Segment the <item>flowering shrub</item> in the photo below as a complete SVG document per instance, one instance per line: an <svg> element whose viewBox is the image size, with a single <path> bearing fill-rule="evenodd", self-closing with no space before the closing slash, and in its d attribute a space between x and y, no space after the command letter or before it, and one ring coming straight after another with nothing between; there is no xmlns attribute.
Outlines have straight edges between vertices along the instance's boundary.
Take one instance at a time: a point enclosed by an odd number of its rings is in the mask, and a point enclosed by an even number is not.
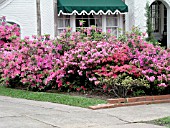
<svg viewBox="0 0 170 128"><path fill-rule="evenodd" d="M79 91L96 90L109 93L119 97L124 97L128 95L128 93L133 93L136 87L142 86L153 91L153 88L166 88L170 86L170 49L165 50L158 46L155 46L146 42L143 38L143 34L134 32L127 34L118 39L114 36L108 33L103 33L93 26L89 28L80 28L79 31L72 33L70 28L61 34L57 40L51 40L49 35L39 37L33 36L32 39L25 37L24 39L20 39L19 35L19 30L16 25L9 26L4 23L0 26L0 32L2 32L0 36L0 69L1 75L5 80L7 85L12 87L19 86L26 87L31 90L42 91L53 88L63 91L69 90L70 91Z"/></svg>
<svg viewBox="0 0 170 128"><path fill-rule="evenodd" d="M126 97L127 95L132 93L133 91L133 94L137 92L133 90L141 87L145 87L147 89L150 87L149 82L143 78L134 78L125 73L122 74L118 75L117 77L113 79L114 78L108 77L100 77L99 80L101 81L96 83L100 89L100 90L104 90L104 92L110 93L114 95L114 96L121 97ZM100 85L102 86L99 86Z"/></svg>
<svg viewBox="0 0 170 128"><path fill-rule="evenodd" d="M6 78L6 80L7 84L11 85L15 84L17 78L18 82L18 83L22 83L24 85L28 86L29 88L40 89L40 90L45 88L44 83L45 78L49 75L50 75L50 71L54 69L54 65L56 69L60 63L60 54L57 52L61 49L59 44L55 45L56 44L49 40L47 41L42 41L34 39L35 40L30 41L28 37L24 39L26 40L22 41L18 38L17 39L13 39L10 43L5 43L1 51L0 58L1 56L1 62L0 64L2 72L2 77Z"/></svg>
<svg viewBox="0 0 170 128"><path fill-rule="evenodd" d="M6 21L5 17L1 17L3 18L0 18L0 42L1 40L0 45L3 45L5 43L3 42L9 41L13 38L19 37L20 35L20 30L15 23L15 25L8 26L10 25L6 25L6 24L5 20Z"/></svg>
<svg viewBox="0 0 170 128"><path fill-rule="evenodd" d="M80 86L84 88L98 88L98 86L102 86L99 88L103 88L113 91L107 87L109 84L105 84L102 82L108 79L115 82L118 77L122 74L126 73L126 77L121 79L126 79L129 75L132 81L136 81L135 85L141 85L152 88L157 86L166 87L170 85L169 80L169 61L170 63L169 56L170 58L169 50L165 50L158 46L155 46L144 41L142 35L136 35L135 33L131 33L125 36L127 40L125 42L118 40L113 36L108 36L107 38L103 38L102 41L98 41L92 40L91 42L91 36L85 36L85 39L81 37L78 42L74 42L74 48L71 49L65 52L61 59L63 62L62 69L65 71L61 80L60 81L60 86L63 82L65 88L66 87L70 88L78 86L78 90L81 90ZM120 82L119 85L125 85ZM82 34L78 32L79 36ZM137 80L138 78L141 82L137 81ZM70 83L67 85L64 83ZM56 76L52 77L55 79ZM134 84L131 84L133 86L134 86Z"/></svg>
<svg viewBox="0 0 170 128"><path fill-rule="evenodd" d="M22 41L20 38L17 30L19 30L16 26L16 25L9 26L5 24L3 24L0 31L4 31L3 36L1 36L0 41L5 43L1 44L0 59L0 69L2 74L1 76L6 79L6 84L10 86L17 86L18 84L22 86L25 86L31 89L36 90L43 90L49 87L45 86L44 82L47 76L50 75L51 71L54 67L57 68L60 63L60 55L59 53L61 49L62 51L62 46L54 41L52 40L46 40L45 41L46 37L38 37L34 36L33 35L32 40L27 37L25 37Z"/></svg>

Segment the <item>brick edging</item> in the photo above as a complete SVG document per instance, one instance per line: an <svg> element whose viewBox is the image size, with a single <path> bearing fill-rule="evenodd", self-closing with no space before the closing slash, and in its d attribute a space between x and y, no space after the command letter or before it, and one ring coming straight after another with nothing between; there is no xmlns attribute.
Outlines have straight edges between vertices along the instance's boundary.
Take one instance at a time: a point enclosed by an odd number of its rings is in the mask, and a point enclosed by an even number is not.
<svg viewBox="0 0 170 128"><path fill-rule="evenodd" d="M100 109L113 108L117 107L130 106L140 105L151 104L168 103L170 103L170 95L160 95L158 96L144 96L140 97L126 98L110 99L107 100L108 104L102 104L95 106L91 106L88 108L95 110Z"/></svg>
<svg viewBox="0 0 170 128"><path fill-rule="evenodd" d="M107 101L109 104L122 103L128 103L135 102L148 101L163 100L170 99L170 95L160 95L158 96L145 96L139 97L125 98L112 99L108 99Z"/></svg>

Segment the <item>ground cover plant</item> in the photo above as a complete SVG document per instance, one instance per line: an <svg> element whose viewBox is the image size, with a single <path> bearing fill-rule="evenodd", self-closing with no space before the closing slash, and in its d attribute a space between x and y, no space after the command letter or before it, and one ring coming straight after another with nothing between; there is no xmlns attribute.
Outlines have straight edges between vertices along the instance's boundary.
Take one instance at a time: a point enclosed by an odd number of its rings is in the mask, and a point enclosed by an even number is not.
<svg viewBox="0 0 170 128"><path fill-rule="evenodd" d="M145 123L149 123L157 125L164 126L168 128L170 128L170 117L165 117L160 119L154 120L147 122Z"/></svg>
<svg viewBox="0 0 170 128"><path fill-rule="evenodd" d="M0 70L1 76L5 83L9 87L15 87L26 88L33 91L44 91L53 89L56 90L69 92L76 91L86 92L90 91L95 92L99 92L103 94L109 94L115 97L122 97L144 95L166 94L170 92L170 49L164 49L159 46L154 46L153 44L146 42L144 38L145 34L140 32L135 28L133 28L132 32L122 35L118 38L108 33L102 33L101 30L93 26L89 28L81 28L76 32L72 33L70 28L60 34L59 38L56 40L50 39L49 35L38 37L37 36L27 37L23 39L20 38L19 30L16 25L8 26L3 22L0 27Z"/></svg>
<svg viewBox="0 0 170 128"><path fill-rule="evenodd" d="M155 124L163 126L168 126L166 127L170 128L170 117L164 117L166 118L162 118L154 121Z"/></svg>
<svg viewBox="0 0 170 128"><path fill-rule="evenodd" d="M76 106L86 108L90 106L92 106L100 104L106 104L106 101L98 98L90 98L79 96L71 96L68 94L51 93L41 92L34 92L23 90L14 89L3 87L5 86L0 86L0 95L4 96L8 96L16 98L21 98L31 100L42 101L56 103L68 105L72 106Z"/></svg>

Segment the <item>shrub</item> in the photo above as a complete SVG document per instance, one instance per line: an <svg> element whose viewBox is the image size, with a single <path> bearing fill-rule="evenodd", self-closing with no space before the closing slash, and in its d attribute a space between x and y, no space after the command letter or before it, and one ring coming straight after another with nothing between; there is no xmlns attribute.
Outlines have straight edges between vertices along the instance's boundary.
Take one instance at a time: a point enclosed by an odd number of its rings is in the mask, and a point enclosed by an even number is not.
<svg viewBox="0 0 170 128"><path fill-rule="evenodd" d="M43 91L54 88L63 91L82 91L95 90L106 93L106 92L118 97L125 97L130 94L135 94L136 88L139 87L143 87L151 91L160 90L164 89L170 86L170 49L165 50L160 47L150 44L145 41L142 33L135 29L133 31L117 39L115 36L108 33L100 33L102 32L93 26L87 29L81 28L78 32L71 33L71 28L69 28L59 36L58 40L52 40L47 35L40 37L33 36L32 39L25 37L24 39L20 39L19 34L19 29L15 26L8 26L4 24L0 26L0 31L5 32L3 38L0 38L1 43L0 62L0 71L8 86L14 86L19 85L35 91ZM146 92L141 91L143 95Z"/></svg>
<svg viewBox="0 0 170 128"><path fill-rule="evenodd" d="M44 41L34 40L30 41L28 38L24 38L26 39L22 41L18 39L14 39L9 43L5 43L1 51L0 58L1 56L1 63L2 77L6 78L6 82L14 83L16 85L19 83L33 89L40 89L40 90L45 88L44 83L45 78L49 75L50 71L53 70L54 64L56 69L60 63L60 55L58 52L60 49L60 45L55 44L51 41ZM18 81L16 84L16 80Z"/></svg>
<svg viewBox="0 0 170 128"><path fill-rule="evenodd" d="M2 46L5 42L9 42L12 40L10 39L16 38L20 36L20 30L17 26L16 24L9 26L11 25L7 25L5 21L6 21L5 17L1 17L0 20L0 42L1 40L0 45Z"/></svg>

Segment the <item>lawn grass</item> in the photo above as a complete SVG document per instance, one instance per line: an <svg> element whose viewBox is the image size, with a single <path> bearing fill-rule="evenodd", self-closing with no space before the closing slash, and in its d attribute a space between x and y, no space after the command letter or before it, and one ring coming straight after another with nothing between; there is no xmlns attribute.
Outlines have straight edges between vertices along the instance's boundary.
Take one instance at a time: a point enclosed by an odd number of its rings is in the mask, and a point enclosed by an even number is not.
<svg viewBox="0 0 170 128"><path fill-rule="evenodd" d="M150 123L157 125L164 126L168 128L170 128L170 116L168 117L167 117L155 120L147 122Z"/></svg>
<svg viewBox="0 0 170 128"><path fill-rule="evenodd" d="M64 94L51 93L39 92L33 92L22 90L13 89L4 87L5 86L0 86L0 95L3 96L8 96L16 98L20 98L32 100L41 101L45 101L55 103L63 104L72 106L76 106L86 108L94 105L106 103L106 101L105 100L90 98L83 97L77 96L72 96Z"/></svg>
<svg viewBox="0 0 170 128"><path fill-rule="evenodd" d="M170 116L169 116L167 117L166 117L154 120L148 121L142 121L138 123L141 123L154 124L155 125L164 126L168 128L170 128Z"/></svg>

